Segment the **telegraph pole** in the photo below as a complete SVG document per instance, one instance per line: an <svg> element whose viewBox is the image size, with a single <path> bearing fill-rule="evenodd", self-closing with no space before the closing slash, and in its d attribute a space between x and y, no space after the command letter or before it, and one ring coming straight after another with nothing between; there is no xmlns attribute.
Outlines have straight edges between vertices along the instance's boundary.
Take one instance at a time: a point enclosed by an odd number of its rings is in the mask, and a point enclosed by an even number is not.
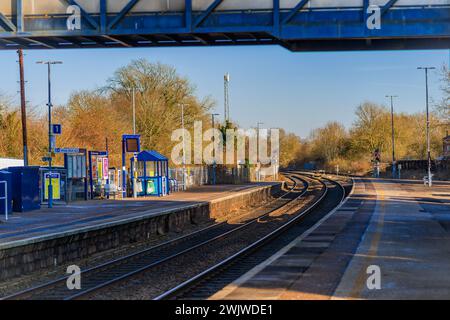
<svg viewBox="0 0 450 320"><path fill-rule="evenodd" d="M23 153L24 165L28 167L28 158L27 135L26 112L26 103L25 88L24 71L23 50L19 48L17 52L19 58L18 63L19 61L20 83L21 106L22 135L23 139Z"/></svg>
<svg viewBox="0 0 450 320"><path fill-rule="evenodd" d="M430 139L430 128L429 107L429 100L428 79L428 71L436 69L435 67L419 67L416 69L421 70L425 70L426 100L426 133L427 147L428 169L428 184L431 188L432 185L431 166L431 160Z"/></svg>
<svg viewBox="0 0 450 320"><path fill-rule="evenodd" d="M391 108L391 122L392 142L392 178L396 179L396 167L395 148L395 137L394 118L394 108L393 99L399 97L395 95L386 95L387 98L390 98Z"/></svg>

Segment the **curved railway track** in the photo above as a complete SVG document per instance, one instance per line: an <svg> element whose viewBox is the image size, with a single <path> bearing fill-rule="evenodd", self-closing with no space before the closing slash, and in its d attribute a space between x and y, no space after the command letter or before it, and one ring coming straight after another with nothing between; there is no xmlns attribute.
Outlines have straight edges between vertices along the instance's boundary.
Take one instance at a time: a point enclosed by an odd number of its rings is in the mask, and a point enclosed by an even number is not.
<svg viewBox="0 0 450 320"><path fill-rule="evenodd" d="M312 211L320 205L325 206L322 209L325 214L329 212L344 201L347 193L345 187L336 181L325 178L326 191L315 202L293 218L275 230L231 256L175 287L156 297L155 300L174 299L184 299L188 300L199 299L207 299L215 293L260 263L266 260L273 254L289 243L301 234L305 226L300 226L298 222L302 220ZM331 183L336 187L332 194L329 192ZM283 235L282 239L278 236ZM329 203L323 204L324 201Z"/></svg>
<svg viewBox="0 0 450 320"><path fill-rule="evenodd" d="M190 234L132 254L102 264L82 271L82 289L75 291L68 290L66 284L68 276L63 277L3 298L4 299L40 299L67 300L81 298L124 280L130 278L150 269L162 266L177 258L194 252L198 249L217 245L217 242L257 224L262 219L266 218L275 212L291 206L293 202L305 196L311 190L311 179L288 174L288 178L293 182L288 191L270 203L275 206L241 224L229 224L225 222L216 224Z"/></svg>

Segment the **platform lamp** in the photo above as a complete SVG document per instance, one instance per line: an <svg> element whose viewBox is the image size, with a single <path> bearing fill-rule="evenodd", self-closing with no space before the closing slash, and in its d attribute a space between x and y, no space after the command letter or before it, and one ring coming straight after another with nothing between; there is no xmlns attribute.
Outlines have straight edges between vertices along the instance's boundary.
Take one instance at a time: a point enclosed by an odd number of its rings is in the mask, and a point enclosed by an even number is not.
<svg viewBox="0 0 450 320"><path fill-rule="evenodd" d="M425 78L426 100L426 132L427 148L428 176L428 184L431 188L432 185L431 166L431 161L430 140L430 128L429 107L429 100L428 79L428 71L436 69L435 67L419 67L416 69L420 70L424 70L425 72Z"/></svg>
<svg viewBox="0 0 450 320"><path fill-rule="evenodd" d="M53 208L53 197L52 174L51 175L52 168L52 156L53 144L52 121L51 112L52 108L51 93L51 65L62 64L62 61L36 61L37 64L47 64L48 80L48 104L47 102L48 110L48 138L49 142L48 147L48 155L47 159L49 164L48 167L49 172L48 197L48 208Z"/></svg>

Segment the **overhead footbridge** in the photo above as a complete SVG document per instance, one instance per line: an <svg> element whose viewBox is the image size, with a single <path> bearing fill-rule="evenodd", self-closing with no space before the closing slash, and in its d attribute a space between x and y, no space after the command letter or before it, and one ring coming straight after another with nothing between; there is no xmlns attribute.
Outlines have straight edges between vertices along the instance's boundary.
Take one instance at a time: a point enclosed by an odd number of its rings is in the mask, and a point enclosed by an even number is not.
<svg viewBox="0 0 450 320"><path fill-rule="evenodd" d="M450 0L0 0L0 49L54 49L69 48L191 46L248 45L278 44L292 51L386 50L403 49L425 49L450 48Z"/></svg>

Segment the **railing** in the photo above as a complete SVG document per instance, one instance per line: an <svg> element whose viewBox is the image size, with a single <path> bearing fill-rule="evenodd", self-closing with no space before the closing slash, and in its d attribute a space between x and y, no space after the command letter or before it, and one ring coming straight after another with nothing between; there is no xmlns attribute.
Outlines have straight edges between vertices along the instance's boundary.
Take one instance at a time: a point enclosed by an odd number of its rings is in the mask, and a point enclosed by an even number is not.
<svg viewBox="0 0 450 320"><path fill-rule="evenodd" d="M8 221L8 213L9 209L8 202L7 181L0 181L0 185L4 184L4 197L0 197L0 200L4 200L5 204L5 220Z"/></svg>

